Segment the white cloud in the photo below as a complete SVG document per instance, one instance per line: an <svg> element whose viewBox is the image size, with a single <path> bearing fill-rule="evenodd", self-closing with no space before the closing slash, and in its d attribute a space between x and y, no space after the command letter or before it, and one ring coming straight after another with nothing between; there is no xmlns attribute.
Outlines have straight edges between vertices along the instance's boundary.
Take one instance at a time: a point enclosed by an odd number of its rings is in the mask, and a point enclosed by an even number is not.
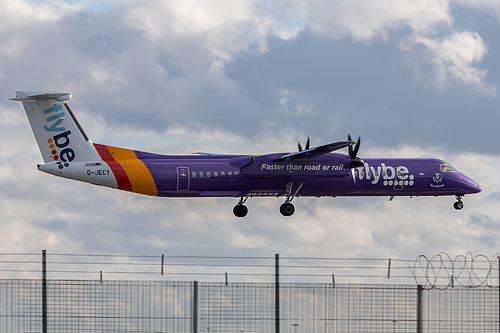
<svg viewBox="0 0 500 333"><path fill-rule="evenodd" d="M267 50L266 44L269 22L264 18L259 17L256 13L251 1L226 1L214 0L201 2L192 0L178 2L152 1L137 1L130 8L126 20L131 26L142 31L154 41L166 41L181 37L189 39L191 38L199 41L201 47L206 47L216 59L227 61L231 60L234 55L243 51L252 51L263 52Z"/></svg>
<svg viewBox="0 0 500 333"><path fill-rule="evenodd" d="M455 32L449 36L438 38L415 37L414 42L425 46L428 61L432 63L437 86L444 88L448 87L450 83L460 83L466 86L475 88L477 91L486 95L495 96L495 88L483 81L488 71L478 68L477 66L488 52L488 48L477 32Z"/></svg>
<svg viewBox="0 0 500 333"><path fill-rule="evenodd" d="M310 0L311 12L309 26L312 31L336 39L348 37L356 41L369 42L378 39L386 42L392 32L401 32L409 29L409 38L401 44L401 49L407 53L419 71L429 63L433 66L432 76L419 76L425 80L430 79L433 84L443 89L449 89L449 84L454 83L469 87L482 94L495 97L495 88L485 82L487 71L479 67L481 61L488 52L488 47L477 32L459 32L454 29L454 20L450 12L450 0L428 0L424 1L406 0L401 1L381 0L372 1L354 0L327 1L323 0ZM488 4L483 1L462 1L463 4L474 7L500 9L498 2ZM421 57L417 45L424 46L425 57ZM410 54L416 51L418 55Z"/></svg>
<svg viewBox="0 0 500 333"><path fill-rule="evenodd" d="M346 36L350 37L357 41L363 41L368 42L375 38L386 40L392 30L399 30L408 27L419 33L426 33L433 30L438 25L449 25L453 21L449 14L449 8L448 1L440 0L428 0L424 1L406 0L397 1L385 0L368 1L358 0L342 0L338 1L316 0L310 0L311 12L309 27L314 31L336 39Z"/></svg>
<svg viewBox="0 0 500 333"><path fill-rule="evenodd" d="M201 48L206 48L214 58L211 65L217 65L219 61L223 63L233 60L235 55L242 53L250 53L261 54L268 51L267 39L271 36L276 36L283 39L292 39L303 29L306 22L307 6L301 2L281 1L274 2L245 0L241 1L226 1L216 0L202 1L188 0L180 2L150 1L135 1L130 7L126 19L129 25L144 32L152 41L174 41L180 37L190 39L197 40Z"/></svg>
<svg viewBox="0 0 500 333"><path fill-rule="evenodd" d="M0 3L0 19L2 23L0 26L0 31L10 30L16 27L30 25L40 22L48 22L60 20L61 18L72 14L83 9L85 5L79 4L70 4L64 1L53 0L51 1L44 1L39 3L26 0L18 0L14 1L2 0Z"/></svg>

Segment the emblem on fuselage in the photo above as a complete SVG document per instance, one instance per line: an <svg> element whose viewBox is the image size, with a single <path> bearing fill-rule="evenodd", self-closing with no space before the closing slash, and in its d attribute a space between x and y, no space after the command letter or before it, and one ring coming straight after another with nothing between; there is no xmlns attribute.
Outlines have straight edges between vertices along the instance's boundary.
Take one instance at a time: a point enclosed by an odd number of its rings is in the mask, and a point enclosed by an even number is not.
<svg viewBox="0 0 500 333"><path fill-rule="evenodd" d="M439 173L435 173L435 175L433 177L433 184L429 185L432 187L435 188L440 188L446 186L442 183L443 179L443 178L441 174Z"/></svg>

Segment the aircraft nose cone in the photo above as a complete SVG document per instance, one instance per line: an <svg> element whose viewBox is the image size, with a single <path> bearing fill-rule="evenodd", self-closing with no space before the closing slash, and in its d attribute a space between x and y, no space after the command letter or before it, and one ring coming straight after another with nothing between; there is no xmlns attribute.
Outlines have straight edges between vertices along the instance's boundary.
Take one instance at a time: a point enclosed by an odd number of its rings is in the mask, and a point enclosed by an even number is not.
<svg viewBox="0 0 500 333"><path fill-rule="evenodd" d="M463 183L464 187L468 194L478 193L482 191L482 189L480 185L473 180L465 176L463 178Z"/></svg>
<svg viewBox="0 0 500 333"><path fill-rule="evenodd" d="M472 185L473 189L474 192L472 193L478 193L482 191L482 187L477 183L473 181L470 181L474 184Z"/></svg>

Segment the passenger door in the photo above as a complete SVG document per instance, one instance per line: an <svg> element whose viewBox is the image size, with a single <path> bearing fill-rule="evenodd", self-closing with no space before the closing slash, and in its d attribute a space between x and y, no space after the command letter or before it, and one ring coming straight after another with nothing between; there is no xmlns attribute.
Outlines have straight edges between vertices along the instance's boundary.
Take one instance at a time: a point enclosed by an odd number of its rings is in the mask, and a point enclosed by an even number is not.
<svg viewBox="0 0 500 333"><path fill-rule="evenodd" d="M190 186L190 181L189 168L187 167L177 167L177 191L188 191Z"/></svg>

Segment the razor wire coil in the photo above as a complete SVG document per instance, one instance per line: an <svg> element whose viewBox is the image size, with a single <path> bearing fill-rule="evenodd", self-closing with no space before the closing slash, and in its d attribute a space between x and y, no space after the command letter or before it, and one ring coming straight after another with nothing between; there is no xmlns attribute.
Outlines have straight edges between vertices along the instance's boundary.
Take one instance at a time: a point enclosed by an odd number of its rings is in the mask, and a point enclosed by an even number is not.
<svg viewBox="0 0 500 333"><path fill-rule="evenodd" d="M497 266L500 270L498 253L491 259L484 255L473 255L470 251L463 255L458 255L453 258L446 252L441 252L432 257L428 257L420 254L414 262L413 267L409 267L412 273L416 283L426 289L443 289L453 288L455 284L469 288L475 288L483 286L493 288L492 273Z"/></svg>

